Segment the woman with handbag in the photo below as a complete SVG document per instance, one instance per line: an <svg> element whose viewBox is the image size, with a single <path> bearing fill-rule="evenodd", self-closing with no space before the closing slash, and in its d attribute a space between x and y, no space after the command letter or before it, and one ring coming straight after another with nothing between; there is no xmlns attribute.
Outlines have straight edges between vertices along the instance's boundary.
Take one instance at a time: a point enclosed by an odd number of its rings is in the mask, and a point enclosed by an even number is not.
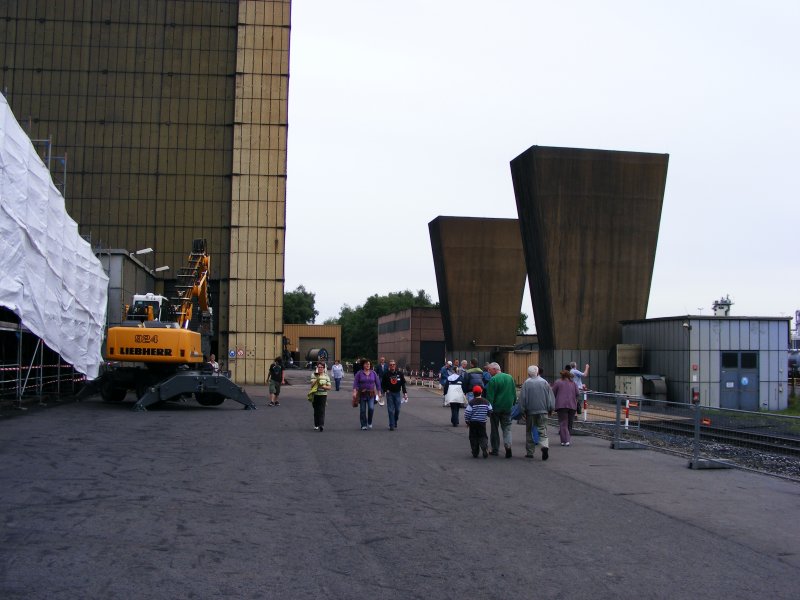
<svg viewBox="0 0 800 600"><path fill-rule="evenodd" d="M371 368L371 361L367 359L363 359L361 364L362 368L354 375L353 394L353 401L358 400L360 409L360 416L361 430L365 430L372 429L372 423L374 412L374 406L375 398L381 394L381 384L380 379L377 375Z"/></svg>
<svg viewBox="0 0 800 600"><path fill-rule="evenodd" d="M322 432L324 428L325 414L327 399L327 394L331 387L331 382L329 377L324 371L325 367L325 363L318 363L316 367L316 372L312 375L311 382L311 388L308 394L308 399L312 404L313 408L314 426L315 430Z"/></svg>

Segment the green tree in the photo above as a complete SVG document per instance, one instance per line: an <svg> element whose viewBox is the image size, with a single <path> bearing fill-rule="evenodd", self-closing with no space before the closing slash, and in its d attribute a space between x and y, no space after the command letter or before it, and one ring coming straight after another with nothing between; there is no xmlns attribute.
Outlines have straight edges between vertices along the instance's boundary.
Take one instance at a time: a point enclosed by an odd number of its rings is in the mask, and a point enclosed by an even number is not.
<svg viewBox="0 0 800 600"><path fill-rule="evenodd" d="M526 313L522 312L520 315L517 329L516 334L519 335L524 335L528 330L527 320L528 316Z"/></svg>
<svg viewBox="0 0 800 600"><path fill-rule="evenodd" d="M315 308L315 294L306 290L302 284L293 291L284 293L283 318L283 323L298 324L309 324L314 322L319 313Z"/></svg>
<svg viewBox="0 0 800 600"><path fill-rule="evenodd" d="M406 309L420 307L435 307L427 293L423 290L418 290L416 295L408 290L400 292L393 292L384 296L374 295L369 297L363 306L357 306L353 308L347 305L343 306L335 323L341 325L342 331L342 346L343 356L352 358L363 357L375 357L377 352L377 323L379 317Z"/></svg>

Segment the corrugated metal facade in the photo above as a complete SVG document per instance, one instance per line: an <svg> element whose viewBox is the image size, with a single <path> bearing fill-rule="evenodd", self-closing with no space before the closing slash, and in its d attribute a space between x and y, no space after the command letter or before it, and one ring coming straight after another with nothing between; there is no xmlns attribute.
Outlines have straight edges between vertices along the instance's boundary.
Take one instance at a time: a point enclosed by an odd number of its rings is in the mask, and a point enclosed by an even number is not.
<svg viewBox="0 0 800 600"><path fill-rule="evenodd" d="M787 363L790 318L783 318L687 316L622 323L622 342L642 344L644 352L644 373L663 375L666 379L669 401L689 402L692 388L699 390L701 403L708 406L720 407L722 353L728 351L754 351L758 353L759 405L762 410L782 410L788 406Z"/></svg>
<svg viewBox="0 0 800 600"><path fill-rule="evenodd" d="M504 372L512 376L517 386L521 386L528 377L527 372L528 367L532 365L538 365L539 359L539 353L536 351L528 352L505 352L498 354L496 362L502 366ZM548 377L546 373L543 375L550 383L556 379L552 376Z"/></svg>

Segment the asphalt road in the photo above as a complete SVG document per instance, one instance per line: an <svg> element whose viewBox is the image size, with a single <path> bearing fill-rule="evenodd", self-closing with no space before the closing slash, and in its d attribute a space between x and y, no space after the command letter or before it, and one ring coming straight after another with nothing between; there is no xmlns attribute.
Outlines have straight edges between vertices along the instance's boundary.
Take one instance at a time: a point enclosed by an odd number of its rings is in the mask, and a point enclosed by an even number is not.
<svg viewBox="0 0 800 600"><path fill-rule="evenodd" d="M551 460L524 459L524 427L514 426L514 457L471 458L465 427L453 428L436 392L414 388L402 411L397 431L389 432L385 408L376 410L375 429L362 432L346 391L331 394L324 433L313 431L311 406L305 399L305 372L291 373L278 408L266 408L266 388L248 388L260 410L247 412L231 400L213 409L187 402L139 413L92 398L0 419L0 599L118 598L345 598L349 599L532 598L796 598L800 571L800 485L768 477L735 471L691 471L680 458L648 451L614 451L605 441L582 437L563 449L551 427Z"/></svg>

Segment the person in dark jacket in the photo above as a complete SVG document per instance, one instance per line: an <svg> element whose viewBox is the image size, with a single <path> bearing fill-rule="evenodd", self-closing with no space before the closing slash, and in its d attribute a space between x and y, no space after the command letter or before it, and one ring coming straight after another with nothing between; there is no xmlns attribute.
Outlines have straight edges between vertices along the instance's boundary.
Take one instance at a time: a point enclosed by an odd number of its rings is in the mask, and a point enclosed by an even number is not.
<svg viewBox="0 0 800 600"><path fill-rule="evenodd" d="M401 403L408 398L404 374L397 369L396 361L390 359L388 366L388 370L383 374L381 386L386 395L389 424L389 430L392 431L397 428Z"/></svg>
<svg viewBox="0 0 800 600"><path fill-rule="evenodd" d="M376 365L374 370L377 375L382 381L384 376L388 370L385 357L381 356L377 365ZM380 406L384 405L383 395L378 396L377 401ZM385 394L385 389L383 391Z"/></svg>
<svg viewBox="0 0 800 600"><path fill-rule="evenodd" d="M483 370L478 365L478 360L473 358L470 362L470 368L465 371L463 378L462 388L467 397L467 401L473 399L473 389L476 385L481 387L482 395L485 390L485 383L483 377Z"/></svg>

